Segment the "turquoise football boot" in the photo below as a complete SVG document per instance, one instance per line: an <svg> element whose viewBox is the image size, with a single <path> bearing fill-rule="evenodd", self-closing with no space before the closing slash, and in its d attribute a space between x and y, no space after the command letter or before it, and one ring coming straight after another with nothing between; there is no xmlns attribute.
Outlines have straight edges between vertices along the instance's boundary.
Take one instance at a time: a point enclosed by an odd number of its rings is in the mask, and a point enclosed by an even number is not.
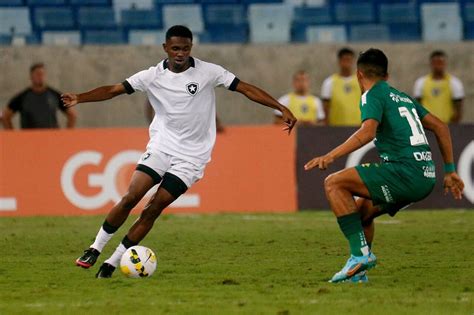
<svg viewBox="0 0 474 315"><path fill-rule="evenodd" d="M355 275L360 273L363 271L368 270L376 266L376 258L374 254L370 253L369 255L363 256L355 256L351 255L351 257L347 260L346 264L341 271L335 274L329 282L334 283L339 283L351 278Z"/></svg>
<svg viewBox="0 0 474 315"><path fill-rule="evenodd" d="M346 282L359 283L365 283L369 282L367 273L368 275L367 269L356 274L351 278L345 281L348 281Z"/></svg>

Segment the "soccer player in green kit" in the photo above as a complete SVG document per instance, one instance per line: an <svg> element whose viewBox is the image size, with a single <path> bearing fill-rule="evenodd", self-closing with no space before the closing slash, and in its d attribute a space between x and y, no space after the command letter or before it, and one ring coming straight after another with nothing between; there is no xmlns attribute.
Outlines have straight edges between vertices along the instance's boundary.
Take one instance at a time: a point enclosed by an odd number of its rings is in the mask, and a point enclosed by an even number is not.
<svg viewBox="0 0 474 315"><path fill-rule="evenodd" d="M340 171L328 176L325 181L325 192L331 208L343 233L349 242L351 255L343 269L335 274L330 281L335 283L349 280L353 282L368 282L367 271L376 265L376 258L370 249L374 236L374 218L384 214L394 215L400 210L427 197L433 189L436 181L435 168L430 148L425 135L424 128L434 132L444 161L444 183L445 193L450 191L456 199L461 199L464 183L455 171L449 127L407 95L390 86L386 81L388 64L387 58L381 50L370 49L360 54L357 63L357 75L362 94L360 105L362 123L361 127L343 143L325 155L313 159L304 166L307 171L316 168L324 170L336 159L350 153L374 140L382 163L366 164Z"/></svg>

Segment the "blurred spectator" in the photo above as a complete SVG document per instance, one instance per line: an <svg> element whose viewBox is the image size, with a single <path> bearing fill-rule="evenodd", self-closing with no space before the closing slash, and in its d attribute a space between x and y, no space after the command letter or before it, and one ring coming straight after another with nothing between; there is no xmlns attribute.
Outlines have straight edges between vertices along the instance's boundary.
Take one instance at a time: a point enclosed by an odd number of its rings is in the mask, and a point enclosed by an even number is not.
<svg viewBox="0 0 474 315"><path fill-rule="evenodd" d="M290 110L298 120L298 124L307 124L314 125L323 123L325 119L325 115L321 100L310 93L310 81L309 74L302 70L297 72L293 76L293 91L281 97L278 101L283 105L290 109ZM280 111L274 111L275 118L274 123L277 124L283 124L282 115Z"/></svg>
<svg viewBox="0 0 474 315"><path fill-rule="evenodd" d="M334 126L357 126L361 124L359 105L361 94L360 89L356 75L353 70L354 69L355 55L354 51L348 48L341 48L338 53L338 60L339 72L332 75L322 82L321 94L327 119L329 125Z"/></svg>
<svg viewBox="0 0 474 315"><path fill-rule="evenodd" d="M155 114L154 110L149 101L147 100L145 103L145 115L148 123L152 124L150 123L153 121ZM216 131L219 132L217 133L224 132L225 129L223 125L220 121L218 117L216 115Z"/></svg>
<svg viewBox="0 0 474 315"><path fill-rule="evenodd" d="M4 110L2 119L5 129L13 129L12 118L18 111L20 114L21 128L25 129L34 128L59 128L56 112L57 113L58 108L67 118L67 128L74 128L77 116L74 109L64 107L60 97L61 93L47 86L46 81L46 70L44 64L40 63L35 63L30 68L30 74L31 86L17 95L12 99Z"/></svg>
<svg viewBox="0 0 474 315"><path fill-rule="evenodd" d="M431 53L430 60L431 73L418 79L415 83L414 88L414 97L421 102L423 106L446 123L459 123L462 118L462 112L463 100L465 96L462 82L456 77L446 72L447 64L447 55L442 51L438 50Z"/></svg>

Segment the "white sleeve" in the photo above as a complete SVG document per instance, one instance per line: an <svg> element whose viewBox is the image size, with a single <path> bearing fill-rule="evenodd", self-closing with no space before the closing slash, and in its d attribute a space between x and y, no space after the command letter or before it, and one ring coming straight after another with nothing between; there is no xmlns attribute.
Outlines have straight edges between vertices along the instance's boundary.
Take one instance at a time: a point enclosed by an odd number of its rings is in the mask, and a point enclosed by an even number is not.
<svg viewBox="0 0 474 315"><path fill-rule="evenodd" d="M413 97L417 99L421 99L423 95L423 86L425 82L425 77L420 77L422 78L418 78L415 82L413 90Z"/></svg>
<svg viewBox="0 0 474 315"><path fill-rule="evenodd" d="M224 87L229 89L230 90L235 91L236 88L238 83L240 82L238 78L232 73L222 67L218 65L214 65L215 67L214 71L215 73L215 87L223 86Z"/></svg>
<svg viewBox="0 0 474 315"><path fill-rule="evenodd" d="M316 107L317 113L317 121L320 121L325 119L326 117L322 102L320 98L316 97L315 96L315 101L317 108Z"/></svg>
<svg viewBox="0 0 474 315"><path fill-rule="evenodd" d="M450 84L451 86L452 96L453 100L460 100L464 98L465 96L464 88L462 83L457 77L451 76Z"/></svg>
<svg viewBox="0 0 474 315"><path fill-rule="evenodd" d="M324 80L321 89L321 98L324 100L330 100L332 96L332 88L333 82L332 75Z"/></svg>
<svg viewBox="0 0 474 315"><path fill-rule="evenodd" d="M156 68L157 67L150 67L149 69L141 71L137 73L126 79L127 80L123 83L126 89L128 94L132 93L136 90L144 92L147 91L149 85L153 80L155 74ZM128 83L128 87L126 83Z"/></svg>
<svg viewBox="0 0 474 315"><path fill-rule="evenodd" d="M289 95L287 94L285 95L284 95L278 99L278 102L288 108L289 102ZM282 117L282 113L278 110L274 110L274 115L280 117Z"/></svg>

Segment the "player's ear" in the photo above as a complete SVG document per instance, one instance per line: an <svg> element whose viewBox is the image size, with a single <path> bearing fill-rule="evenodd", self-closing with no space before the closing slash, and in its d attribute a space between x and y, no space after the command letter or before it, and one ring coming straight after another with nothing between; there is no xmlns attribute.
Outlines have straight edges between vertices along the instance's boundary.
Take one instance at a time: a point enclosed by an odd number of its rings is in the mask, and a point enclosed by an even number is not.
<svg viewBox="0 0 474 315"><path fill-rule="evenodd" d="M164 51L167 53L167 47L166 43L163 43L162 46Z"/></svg>

